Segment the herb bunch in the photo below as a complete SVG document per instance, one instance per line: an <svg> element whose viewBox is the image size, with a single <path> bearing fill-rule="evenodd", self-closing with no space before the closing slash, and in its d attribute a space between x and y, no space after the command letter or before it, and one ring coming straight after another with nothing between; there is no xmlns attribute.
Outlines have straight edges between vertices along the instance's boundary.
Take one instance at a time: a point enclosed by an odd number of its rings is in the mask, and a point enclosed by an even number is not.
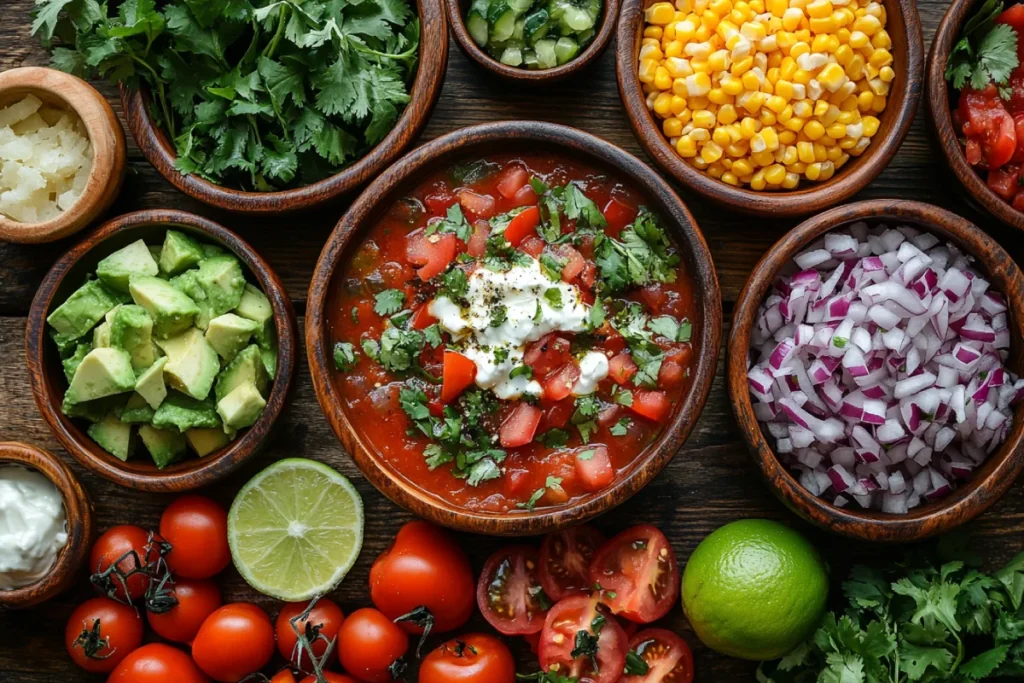
<svg viewBox="0 0 1024 683"><path fill-rule="evenodd" d="M975 90L982 90L991 83L996 85L1004 99L1009 97L1008 80L1019 64L1017 48L1018 38L1016 31L1009 25L995 23L1004 10L1003 0L986 0L979 10L966 24L947 61L945 77L958 91L968 85Z"/></svg>
<svg viewBox="0 0 1024 683"><path fill-rule="evenodd" d="M315 183L357 159L386 136L409 100L408 85L415 71L419 46L419 24L408 0L144 0L128 0L110 4L96 0L37 0L33 30L51 50L54 67L84 77L96 76L150 91L152 118L174 143L178 157L176 167L183 174L196 174L212 182L257 191L270 191Z"/></svg>

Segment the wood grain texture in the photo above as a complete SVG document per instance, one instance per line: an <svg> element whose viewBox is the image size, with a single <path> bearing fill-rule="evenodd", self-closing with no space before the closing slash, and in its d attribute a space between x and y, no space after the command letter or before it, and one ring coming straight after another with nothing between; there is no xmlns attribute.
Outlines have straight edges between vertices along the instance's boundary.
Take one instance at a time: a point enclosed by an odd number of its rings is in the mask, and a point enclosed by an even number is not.
<svg viewBox="0 0 1024 683"><path fill-rule="evenodd" d="M702 538L723 523L746 517L765 517L784 521L807 533L828 559L837 584L852 562L891 559L898 550L828 535L799 520L775 499L751 461L738 430L725 386L722 355L707 406L683 450L640 494L594 523L608 535L640 522L656 523L666 532L682 562ZM632 133L617 90L613 54L609 51L584 73L549 92L502 82L481 70L453 49L440 99L420 140L426 141L462 126L495 120L535 119L573 125L647 159ZM349 476L363 497L366 508L366 545L358 563L333 597L348 611L368 604L367 581L371 564L408 516L373 488L342 448L318 407L304 354L299 354L294 392L263 452L223 481L203 491L226 503L248 478L279 457L302 456L321 460ZM201 205L173 188L143 159L133 141L128 140L129 168L122 194L108 216L143 208L173 208L197 212L241 234L278 274L301 314L318 254L347 205L341 200L298 218L242 219ZM0 357L6 359L0 368L0 440L20 440L68 457L40 417L32 399L24 358L25 314L46 271L74 243L75 239L34 247L0 244ZM988 232L1022 264L1024 243L1018 232L969 206L962 189L928 135L922 107L900 149L885 170L855 199L898 197L935 203L966 217ZM62 628L73 607L89 594L84 575L75 589L61 598L13 617L0 616L0 680L24 683L88 683L97 679L75 670L63 652ZM750 272L770 246L799 221L792 219L753 218L731 213L684 190L679 191L704 232L716 266L727 320ZM99 530L130 521L153 527L172 496L131 491L109 483L72 462L71 466L93 497ZM1020 482L969 527L992 567L1021 550L1024 533L1024 486ZM32 0L7 0L0 25L0 69L47 63L44 52L28 37ZM751 683L754 666L719 656L702 647L678 609L664 622L694 645L699 683ZM218 580L227 600L254 600L274 611L274 602L255 595L232 569ZM502 541L485 537L459 535L477 570ZM927 44L947 7L947 0L919 0L918 5ZM96 84L123 118L116 88ZM516 646L523 665L532 660L525 648ZM301 319L299 347L304 345ZM471 626L484 628L478 617Z"/></svg>

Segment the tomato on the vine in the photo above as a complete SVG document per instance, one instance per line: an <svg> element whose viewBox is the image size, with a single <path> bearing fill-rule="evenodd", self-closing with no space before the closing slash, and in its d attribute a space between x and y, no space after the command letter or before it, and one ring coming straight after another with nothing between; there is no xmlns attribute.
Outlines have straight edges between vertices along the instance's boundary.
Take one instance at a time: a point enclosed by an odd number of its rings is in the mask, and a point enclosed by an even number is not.
<svg viewBox="0 0 1024 683"><path fill-rule="evenodd" d="M545 614L549 605L537 577L538 555L537 549L530 546L508 546L498 551L488 559L480 576L477 588L477 604L484 617L496 630L506 635L523 635L538 632L543 628Z"/></svg>
<svg viewBox="0 0 1024 683"><path fill-rule="evenodd" d="M357 681L349 676L344 674L328 671L324 671L323 676L326 683L357 683ZM317 683L316 675L310 675L302 679L301 683Z"/></svg>
<svg viewBox="0 0 1024 683"><path fill-rule="evenodd" d="M538 656L541 668L545 671L556 671L560 674L577 680L581 683L615 683L622 676L628 651L626 635L614 617L606 614L596 596L576 595L558 602L548 613L541 636Z"/></svg>
<svg viewBox="0 0 1024 683"><path fill-rule="evenodd" d="M65 628L65 644L69 655L76 665L89 673L109 673L126 657L141 645L143 636L143 622L136 609L106 597L96 597L81 604L72 613Z"/></svg>
<svg viewBox="0 0 1024 683"><path fill-rule="evenodd" d="M327 598L320 598L305 619L297 620L293 625L292 620L302 615L309 607L310 602L300 603L287 603L283 605L275 623L278 651L297 668L304 671L313 670L309 652L298 647L298 637L296 629L305 636L315 657L319 660L323 658L330 642L337 638L344 619L343 611L337 604Z"/></svg>
<svg viewBox="0 0 1024 683"><path fill-rule="evenodd" d="M371 568L370 579L371 598L375 607L392 620L414 612L417 608L424 607L433 615L433 632L447 632L461 627L470 619L475 603L475 582L472 568L465 553L447 532L427 522L413 521L402 527L391 546L378 557ZM399 625L409 633L423 633L423 624L415 621L402 621Z"/></svg>
<svg viewBox="0 0 1024 683"><path fill-rule="evenodd" d="M270 678L270 683L296 683L295 677L291 670L286 668L278 672Z"/></svg>
<svg viewBox="0 0 1024 683"><path fill-rule="evenodd" d="M210 679L199 669L188 654L170 646L158 643L152 643L143 646L131 653L122 661L108 678L107 683L209 683Z"/></svg>
<svg viewBox="0 0 1024 683"><path fill-rule="evenodd" d="M620 679L620 683L692 683L695 673L692 653L686 642L673 632L663 629L646 629L636 634L629 643L629 651L643 661L647 669L646 673L627 675Z"/></svg>
<svg viewBox="0 0 1024 683"><path fill-rule="evenodd" d="M468 634L444 643L425 657L420 666L419 683L515 683L515 662L507 646L495 637L484 634Z"/></svg>
<svg viewBox="0 0 1024 683"><path fill-rule="evenodd" d="M89 567L94 585L108 596L123 602L136 600L143 597L150 583L150 575L146 573L148 566L159 558L159 540L143 528L133 525L121 525L110 528L98 538L90 552Z"/></svg>
<svg viewBox="0 0 1024 683"><path fill-rule="evenodd" d="M589 576L589 566L594 555L606 540L600 532L590 526L579 526L548 534L541 545L538 572L538 578L547 596L553 601L558 601L575 593L589 591L592 586Z"/></svg>
<svg viewBox="0 0 1024 683"><path fill-rule="evenodd" d="M401 666L400 661L408 650L408 634L379 611L369 607L352 612L343 623L339 635L338 651L340 662L343 668L360 680L370 683L383 683L396 680Z"/></svg>
<svg viewBox="0 0 1024 683"><path fill-rule="evenodd" d="M198 579L213 577L227 567L231 560L230 550L227 538L227 512L221 505L206 497L195 495L184 495L175 500L163 512L160 523L160 534L172 546L166 560L173 573L182 577Z"/></svg>
<svg viewBox="0 0 1024 683"><path fill-rule="evenodd" d="M214 680L229 683L234 683L262 669L271 659L275 650L274 629L267 614L257 606L249 603L232 603L219 608L205 620L196 636L192 646L192 656L198 666Z"/></svg>
<svg viewBox="0 0 1024 683"><path fill-rule="evenodd" d="M663 532L651 525L641 525L627 530L614 537L598 550L593 559L590 570L590 582L599 587L601 600L617 615L638 623L650 623L665 616L678 601L681 586L679 571L675 555Z"/></svg>
<svg viewBox="0 0 1024 683"><path fill-rule="evenodd" d="M178 578L163 591L158 591L147 597L147 613L149 624L158 635L170 641L187 644L192 642L206 618L222 605L221 591L212 580Z"/></svg>

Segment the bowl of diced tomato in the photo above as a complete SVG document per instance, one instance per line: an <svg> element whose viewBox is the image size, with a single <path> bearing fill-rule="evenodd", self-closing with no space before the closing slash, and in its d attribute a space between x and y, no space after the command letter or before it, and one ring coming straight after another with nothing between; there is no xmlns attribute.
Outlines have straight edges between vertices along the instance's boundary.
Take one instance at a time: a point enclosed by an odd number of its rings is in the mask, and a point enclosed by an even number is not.
<svg viewBox="0 0 1024 683"><path fill-rule="evenodd" d="M720 295L708 248L692 216L676 193L641 161L606 142L571 128L535 122L503 122L463 129L425 145L386 172L359 197L332 233L316 266L307 307L307 351L319 402L338 437L371 483L392 499L419 515L453 528L505 535L538 533L588 519L622 502L645 486L677 453L700 415L714 375L721 328Z"/></svg>
<svg viewBox="0 0 1024 683"><path fill-rule="evenodd" d="M1024 230L1024 4L1011 0L956 0L951 5L937 31L929 60L928 97L931 121L939 144L953 172L975 202L1008 225Z"/></svg>

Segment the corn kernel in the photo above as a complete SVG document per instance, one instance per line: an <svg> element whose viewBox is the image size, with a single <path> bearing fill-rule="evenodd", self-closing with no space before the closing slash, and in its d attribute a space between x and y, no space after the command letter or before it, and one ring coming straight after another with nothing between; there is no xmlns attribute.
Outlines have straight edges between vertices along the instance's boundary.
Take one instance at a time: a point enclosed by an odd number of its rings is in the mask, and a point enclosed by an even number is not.
<svg viewBox="0 0 1024 683"><path fill-rule="evenodd" d="M862 118L863 131L863 135L867 137L872 137L877 133L880 123L879 119L873 116L866 116Z"/></svg>
<svg viewBox="0 0 1024 683"><path fill-rule="evenodd" d="M653 83L658 65L657 60L653 59L641 59L638 73L639 79L642 83Z"/></svg>
<svg viewBox="0 0 1024 683"><path fill-rule="evenodd" d="M840 45L834 52L837 63L844 67L847 66L854 56L854 50L848 45Z"/></svg>
<svg viewBox="0 0 1024 683"><path fill-rule="evenodd" d="M644 30L643 36L646 38L661 39L663 36L663 31L662 27L658 26L647 26Z"/></svg>
<svg viewBox="0 0 1024 683"><path fill-rule="evenodd" d="M782 112L787 107L787 100L780 96L774 95L769 97L765 103L766 107L777 114Z"/></svg>
<svg viewBox="0 0 1024 683"><path fill-rule="evenodd" d="M881 23L877 17L870 15L865 15L865 16L857 18L853 24L853 30L860 31L869 36L872 36L882 28Z"/></svg>
<svg viewBox="0 0 1024 683"><path fill-rule="evenodd" d="M787 145L787 146L792 145L796 142L797 138L797 134L793 131L788 130L784 130L778 134L780 144Z"/></svg>
<svg viewBox="0 0 1024 683"><path fill-rule="evenodd" d="M891 37L885 29L879 29L871 38L871 42L872 46L878 49L890 49L892 45Z"/></svg>
<svg viewBox="0 0 1024 683"><path fill-rule="evenodd" d="M837 122L826 129L826 133L830 138L838 140L846 136L846 126Z"/></svg>
<svg viewBox="0 0 1024 683"><path fill-rule="evenodd" d="M888 99L884 96L876 96L872 104L872 111L876 113L881 113L885 108Z"/></svg>
<svg viewBox="0 0 1024 683"><path fill-rule="evenodd" d="M724 126L720 126L715 128L712 134L712 139L715 143L724 148L728 147L732 142L731 136L728 130Z"/></svg>
<svg viewBox="0 0 1024 683"><path fill-rule="evenodd" d="M752 153L751 156L752 161L757 165L762 167L771 165L775 162L774 153L767 151Z"/></svg>
<svg viewBox="0 0 1024 683"><path fill-rule="evenodd" d="M692 123L696 128L709 129L713 128L716 122L716 117L714 113L705 109L704 110L694 111L692 117Z"/></svg>
<svg viewBox="0 0 1024 683"><path fill-rule="evenodd" d="M679 155L684 158L691 158L697 155L697 148L696 141L692 140L689 136L684 136L679 138L678 142L676 144L676 150Z"/></svg>
<svg viewBox="0 0 1024 683"><path fill-rule="evenodd" d="M775 126L778 122L777 116L771 110L763 109L758 114L760 120L764 126Z"/></svg>
<svg viewBox="0 0 1024 683"><path fill-rule="evenodd" d="M792 80L794 83L806 86L810 83L813 77L811 73L803 69L797 69L793 75Z"/></svg>
<svg viewBox="0 0 1024 683"><path fill-rule="evenodd" d="M764 190L767 184L764 178L764 170L759 170L751 177L750 184L751 189L758 191Z"/></svg>
<svg viewBox="0 0 1024 683"><path fill-rule="evenodd" d="M667 69L663 66L659 66L656 70L654 82L654 86L659 90L667 90L671 88L673 80Z"/></svg>
<svg viewBox="0 0 1024 683"><path fill-rule="evenodd" d="M743 91L743 85L741 79L736 77L731 74L724 74L721 79L720 84L720 88L726 95L733 96L740 95Z"/></svg>
<svg viewBox="0 0 1024 683"><path fill-rule="evenodd" d="M656 97L654 104L654 111L659 115L664 117L669 115L671 112L671 105L672 95L666 92L662 92Z"/></svg>
<svg viewBox="0 0 1024 683"><path fill-rule="evenodd" d="M818 75L817 82L827 90L833 93L846 84L849 79L842 66L836 63L832 63L822 68Z"/></svg>
<svg viewBox="0 0 1024 683"><path fill-rule="evenodd" d="M800 9L795 7L791 7L783 13L782 22L784 30L790 32L796 31L804 21L805 17L803 11Z"/></svg>
<svg viewBox="0 0 1024 683"><path fill-rule="evenodd" d="M717 120L719 124L726 125L734 123L738 117L734 105L730 104L726 104L719 107L717 114Z"/></svg>
<svg viewBox="0 0 1024 683"><path fill-rule="evenodd" d="M742 177L752 174L754 172L754 168L750 161L746 159L739 159L734 161L731 169L737 176Z"/></svg>
<svg viewBox="0 0 1024 683"><path fill-rule="evenodd" d="M738 186L740 182L737 176L731 171L726 171L728 172L723 173L720 179L724 182L730 185L734 186Z"/></svg>
<svg viewBox="0 0 1024 683"><path fill-rule="evenodd" d="M764 170L764 177L766 182L773 185L781 185L781 184L785 178L786 170L781 164L772 164Z"/></svg>
<svg viewBox="0 0 1024 683"><path fill-rule="evenodd" d="M817 140L823 136L826 132L825 126L817 120L807 122L807 123L803 128L803 134L812 142Z"/></svg>
<svg viewBox="0 0 1024 683"><path fill-rule="evenodd" d="M858 108L862 111L870 111L875 95L868 90L859 94L857 99L858 101Z"/></svg>
<svg viewBox="0 0 1024 683"><path fill-rule="evenodd" d="M662 125L664 134L667 137L677 137L681 135L683 124L677 117L670 117L672 118L665 119Z"/></svg>
<svg viewBox="0 0 1024 683"><path fill-rule="evenodd" d="M645 13L645 19L647 23L662 26L667 24L675 17L675 9L670 2L659 2L650 6Z"/></svg>
<svg viewBox="0 0 1024 683"><path fill-rule="evenodd" d="M802 117L794 117L787 121L783 124L786 129L796 132L798 132L803 129L805 125L805 121Z"/></svg>
<svg viewBox="0 0 1024 683"><path fill-rule="evenodd" d="M798 157L799 161L808 164L815 162L814 148L811 142L802 141L797 143L796 148L797 146Z"/></svg>
<svg viewBox="0 0 1024 683"><path fill-rule="evenodd" d="M750 117L744 117L740 123L740 128L741 136L746 140L751 140L760 129L760 122Z"/></svg>
<svg viewBox="0 0 1024 683"><path fill-rule="evenodd" d="M868 61L871 65L880 69L883 67L891 65L893 61L893 56L888 50L882 49L876 49L871 54Z"/></svg>
<svg viewBox="0 0 1024 683"><path fill-rule="evenodd" d="M822 167L821 163L813 163L808 165L805 172L805 176L812 181L817 181L821 176L821 171Z"/></svg>
<svg viewBox="0 0 1024 683"><path fill-rule="evenodd" d="M788 190L795 189L799 184L800 177L797 173L787 172L781 185L782 188Z"/></svg>

